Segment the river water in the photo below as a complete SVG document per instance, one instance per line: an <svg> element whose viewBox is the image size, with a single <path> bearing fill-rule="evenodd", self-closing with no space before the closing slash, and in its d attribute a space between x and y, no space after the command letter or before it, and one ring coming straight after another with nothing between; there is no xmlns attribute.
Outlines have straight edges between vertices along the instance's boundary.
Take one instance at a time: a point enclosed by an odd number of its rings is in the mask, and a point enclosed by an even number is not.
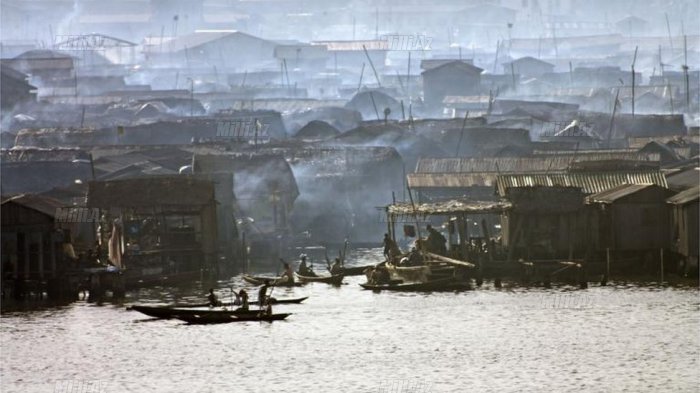
<svg viewBox="0 0 700 393"><path fill-rule="evenodd" d="M294 313L287 320L270 324L253 322L191 327L178 321L154 320L115 304L94 305L79 301L67 306L7 313L0 319L2 342L0 392L445 392L697 392L700 381L700 303L697 289L614 283L606 287L592 285L586 290L557 286L549 290L511 286L496 290L489 281L480 289L458 293L374 293L360 288L365 277L348 277L340 289L318 283L297 288L275 289L275 298L310 296L302 305L279 305L274 311ZM128 295L125 304L196 300L201 302L209 284L198 284L186 289L153 288ZM379 261L380 249L351 250L348 260L359 265ZM239 277L215 283L222 296L230 286L247 286Z"/></svg>

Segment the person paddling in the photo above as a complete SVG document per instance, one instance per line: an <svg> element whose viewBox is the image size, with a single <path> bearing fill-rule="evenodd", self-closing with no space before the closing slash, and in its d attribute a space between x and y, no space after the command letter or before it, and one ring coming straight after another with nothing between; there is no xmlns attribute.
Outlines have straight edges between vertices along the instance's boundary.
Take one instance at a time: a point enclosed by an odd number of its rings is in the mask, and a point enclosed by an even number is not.
<svg viewBox="0 0 700 393"><path fill-rule="evenodd" d="M344 270L341 264L341 262L339 258L335 258L334 264L331 266L330 271L331 275L335 275L342 274L343 270Z"/></svg>
<svg viewBox="0 0 700 393"><path fill-rule="evenodd" d="M270 286L270 282L269 280L265 280L263 285L260 288L258 294L258 300L260 308L261 308L265 305L267 296L267 290Z"/></svg>
<svg viewBox="0 0 700 393"><path fill-rule="evenodd" d="M207 297L209 304L210 307L215 307L219 305L219 302L217 297L214 293L213 289L211 287L209 290L209 294Z"/></svg>
<svg viewBox="0 0 700 393"><path fill-rule="evenodd" d="M248 310L249 308L249 298L246 290L245 289L241 289L238 294L238 296L241 300L240 299L241 304L241 308L244 310Z"/></svg>
<svg viewBox="0 0 700 393"><path fill-rule="evenodd" d="M306 259L307 261L307 257L306 254L301 254L300 257L301 262L300 263L298 270L298 274L304 276L308 276L315 277L316 275L313 271L307 264Z"/></svg>
<svg viewBox="0 0 700 393"><path fill-rule="evenodd" d="M283 262L284 267L284 271L280 278L280 282L283 282L282 278L286 277L286 281L290 284L294 284L294 273L289 263L285 262Z"/></svg>

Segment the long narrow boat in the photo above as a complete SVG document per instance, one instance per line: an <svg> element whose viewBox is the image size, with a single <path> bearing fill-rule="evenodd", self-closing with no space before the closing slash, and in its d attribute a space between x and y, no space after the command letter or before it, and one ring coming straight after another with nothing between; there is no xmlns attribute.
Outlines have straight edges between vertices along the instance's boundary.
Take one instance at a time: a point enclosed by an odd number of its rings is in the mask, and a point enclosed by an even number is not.
<svg viewBox="0 0 700 393"><path fill-rule="evenodd" d="M201 314L179 315L175 318L186 322L189 324L215 324L236 322L257 321L264 321L269 322L286 319L291 313L280 313L278 314L269 314L241 315L219 314Z"/></svg>
<svg viewBox="0 0 700 393"><path fill-rule="evenodd" d="M286 299L280 299L272 298L269 300L270 304L299 304L308 299L308 295L307 297L294 298ZM195 304L176 304L168 306L174 308L195 308L208 307L210 303L197 303ZM226 307L236 306L240 306L240 304L235 304L230 302L221 303L221 306ZM249 304L257 304L259 300L249 300Z"/></svg>
<svg viewBox="0 0 700 393"><path fill-rule="evenodd" d="M360 276L366 274L364 273L366 269L374 267L374 265L368 265L366 266L348 267L344 267L343 271L343 275L348 276Z"/></svg>
<svg viewBox="0 0 700 393"><path fill-rule="evenodd" d="M246 310L239 308L232 310L203 310L189 309L175 308L164 306L153 306L135 305L128 308L130 310L137 311L148 316L156 318L167 319L174 318L180 315L192 315L196 314L201 315L209 314L234 315L257 315L261 310Z"/></svg>
<svg viewBox="0 0 700 393"><path fill-rule="evenodd" d="M270 281L270 285L278 286L283 287L292 287L303 286L305 283L295 282L291 283L279 277L267 277L255 276L243 275L242 277L244 281L254 285L263 285L266 280Z"/></svg>
<svg viewBox="0 0 700 393"><path fill-rule="evenodd" d="M412 292L423 291L451 291L461 289L459 288L465 289L464 285L454 278L447 278L434 280L423 282L405 283L379 284L372 284L366 283L360 285L365 289L377 291L385 290L392 291L408 291Z"/></svg>
<svg viewBox="0 0 700 393"><path fill-rule="evenodd" d="M308 276L303 276L297 273L296 274L300 282L316 282L325 283L338 286L342 284L342 279L343 281L344 275L342 274L333 275L327 276L314 276L316 277Z"/></svg>

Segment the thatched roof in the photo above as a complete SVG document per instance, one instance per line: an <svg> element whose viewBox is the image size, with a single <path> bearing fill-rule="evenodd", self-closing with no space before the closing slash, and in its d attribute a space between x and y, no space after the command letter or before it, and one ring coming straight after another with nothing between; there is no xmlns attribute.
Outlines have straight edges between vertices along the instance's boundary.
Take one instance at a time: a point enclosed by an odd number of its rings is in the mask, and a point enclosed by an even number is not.
<svg viewBox="0 0 700 393"><path fill-rule="evenodd" d="M433 215L467 214L486 213L499 213L507 210L511 208L511 203L506 201L482 201L460 200L451 200L442 202L417 204L415 206L410 203L403 202L390 205L387 208L388 213L395 216L412 215L424 216Z"/></svg>

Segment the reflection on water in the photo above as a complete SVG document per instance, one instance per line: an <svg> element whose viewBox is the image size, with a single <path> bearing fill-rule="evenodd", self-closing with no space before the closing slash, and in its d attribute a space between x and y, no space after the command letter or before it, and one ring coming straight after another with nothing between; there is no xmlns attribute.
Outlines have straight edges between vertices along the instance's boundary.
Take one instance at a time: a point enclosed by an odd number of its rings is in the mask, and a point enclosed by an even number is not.
<svg viewBox="0 0 700 393"><path fill-rule="evenodd" d="M123 305L76 303L66 306L3 314L0 323L2 335L2 392L53 392L68 380L76 384L91 382L105 392L378 392L382 391L479 392L619 392L696 391L700 377L698 329L700 325L698 293L696 289L623 285L574 290L573 286L548 290L512 287L496 291L489 282L481 289L458 293L376 293L359 288L365 277L349 277L341 288L316 283L299 288L276 288L273 297L311 296L301 305L279 305L275 310L294 313L288 320L271 324L253 322L191 327L180 322L155 320L125 309ZM153 288L130 294L125 303L203 302L206 289L213 285L224 299L232 288L251 287L238 278L194 285L187 288ZM360 265L376 262L382 250L354 250L348 260Z"/></svg>

